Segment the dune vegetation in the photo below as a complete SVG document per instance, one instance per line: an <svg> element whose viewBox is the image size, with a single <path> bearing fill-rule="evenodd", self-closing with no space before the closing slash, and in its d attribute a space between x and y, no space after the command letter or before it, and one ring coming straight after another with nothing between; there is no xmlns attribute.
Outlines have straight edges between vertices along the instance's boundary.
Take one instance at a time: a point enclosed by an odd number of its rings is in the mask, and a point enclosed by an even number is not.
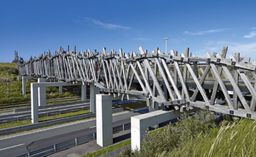
<svg viewBox="0 0 256 157"><path fill-rule="evenodd" d="M137 151L133 152L129 149L127 149L120 154L121 157L154 157L152 156L160 157L164 157L168 156L173 157L226 157L255 156L256 152L256 131L255 133L256 126L256 122L252 120L247 119L227 120L217 123L210 117L212 117L210 113L205 114L204 112L200 112L199 116L189 117L184 118L176 124L169 125L164 127L150 132L145 138L142 145L141 151Z"/></svg>

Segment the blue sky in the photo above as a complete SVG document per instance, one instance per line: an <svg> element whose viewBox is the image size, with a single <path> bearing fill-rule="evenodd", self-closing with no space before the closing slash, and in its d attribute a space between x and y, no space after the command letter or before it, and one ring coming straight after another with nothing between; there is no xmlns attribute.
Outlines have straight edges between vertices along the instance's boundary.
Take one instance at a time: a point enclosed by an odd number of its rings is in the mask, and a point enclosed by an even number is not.
<svg viewBox="0 0 256 157"><path fill-rule="evenodd" d="M126 52L134 51L138 51L139 45L150 51L158 47L164 51L164 37L169 37L168 49L175 49L181 52L188 46L194 54L201 56L205 56L206 52L214 51L219 52L224 45L229 46L229 56L234 52L241 52L243 56L248 56L256 59L256 1L250 0L243 1L233 0L155 0L104 0L5 0L1 0L0 5L0 62L12 61L14 54L14 50L17 50L21 56L27 59L31 56L37 56L41 53L49 49L54 51L61 46L66 47L69 45L72 47L77 46L77 50L94 49L101 49L104 47L117 50L122 47Z"/></svg>

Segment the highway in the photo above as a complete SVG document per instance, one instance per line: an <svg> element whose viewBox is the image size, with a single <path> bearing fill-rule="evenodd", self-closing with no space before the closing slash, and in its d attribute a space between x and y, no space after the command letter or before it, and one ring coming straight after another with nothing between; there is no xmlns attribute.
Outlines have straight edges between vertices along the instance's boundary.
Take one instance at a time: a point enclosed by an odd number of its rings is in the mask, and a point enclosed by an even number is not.
<svg viewBox="0 0 256 157"><path fill-rule="evenodd" d="M46 116L53 115L70 112L79 111L79 110L88 108L89 109L90 104L91 103L87 102L72 104L66 104L50 105L44 106L39 108L39 116ZM29 108L28 109L22 110L16 113L0 114L0 123L2 123L14 121L30 119L31 117L31 112ZM139 99L135 100L128 100L120 102L120 100L113 100L113 104L124 104L138 101Z"/></svg>
<svg viewBox="0 0 256 157"><path fill-rule="evenodd" d="M61 105L55 106L51 106L50 104L48 108L45 108L39 109L39 116L48 115L52 115L69 112L76 111L87 108L89 108L89 104L87 101L86 103L82 103L72 104L60 106ZM28 111L24 111L10 114L0 115L0 123L5 122L15 121L20 120L30 119L31 115L31 111L29 109Z"/></svg>
<svg viewBox="0 0 256 157"><path fill-rule="evenodd" d="M73 138L74 136L83 134L89 128L94 128L96 124L95 119L88 119L90 120L86 120L55 126L48 128L44 128L42 129L29 132L22 133L15 135L8 136L0 138L0 153L1 157L9 157L21 155L27 153L27 151L26 147L32 143L33 142L39 141L39 140L47 139L46 141L44 140L43 145L46 147L52 143L56 143L60 140L66 139L69 138ZM137 112L128 111L124 111L126 112L117 113L113 115L113 125L117 124L115 123L125 122L129 121L131 116L141 114ZM42 144L41 143L39 150L42 146ZM37 149L36 147L33 149Z"/></svg>

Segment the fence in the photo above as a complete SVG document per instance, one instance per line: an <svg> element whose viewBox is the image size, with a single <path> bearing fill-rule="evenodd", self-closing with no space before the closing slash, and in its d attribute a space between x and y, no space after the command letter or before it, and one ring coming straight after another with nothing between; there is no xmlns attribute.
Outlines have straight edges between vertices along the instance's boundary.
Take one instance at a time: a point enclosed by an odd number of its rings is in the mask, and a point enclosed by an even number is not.
<svg viewBox="0 0 256 157"><path fill-rule="evenodd" d="M58 143L45 147L33 150L30 150L30 147L34 144L27 146L27 150L29 152L18 157L38 157L47 156L64 150L80 145L87 143L91 141L96 140L96 129L94 128L90 128L90 130L85 135L76 137L68 140L62 141ZM113 127L113 134L116 134L122 131L130 130L130 123L126 123Z"/></svg>

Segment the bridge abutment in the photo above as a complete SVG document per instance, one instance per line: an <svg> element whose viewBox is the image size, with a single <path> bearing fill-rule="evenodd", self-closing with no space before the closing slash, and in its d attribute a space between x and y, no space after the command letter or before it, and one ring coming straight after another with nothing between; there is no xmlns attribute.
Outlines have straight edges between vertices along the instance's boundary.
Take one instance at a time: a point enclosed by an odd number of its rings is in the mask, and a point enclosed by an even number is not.
<svg viewBox="0 0 256 157"><path fill-rule="evenodd" d="M131 147L132 151L140 150L141 148L141 144L144 137L145 137L147 128L151 127L149 126L154 126L167 121L170 121L177 118L179 116L175 113L170 111L156 110L158 111L155 111L144 114L131 117Z"/></svg>

